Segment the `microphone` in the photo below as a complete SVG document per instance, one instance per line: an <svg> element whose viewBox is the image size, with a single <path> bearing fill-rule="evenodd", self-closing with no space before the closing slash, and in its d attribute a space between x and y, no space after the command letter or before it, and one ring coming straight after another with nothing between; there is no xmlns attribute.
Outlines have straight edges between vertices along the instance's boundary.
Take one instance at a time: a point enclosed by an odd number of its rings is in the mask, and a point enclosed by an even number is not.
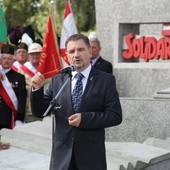
<svg viewBox="0 0 170 170"><path fill-rule="evenodd" d="M69 74L73 71L76 71L77 67L75 65L71 65L69 66L64 68L60 70L61 75L62 74L65 73Z"/></svg>

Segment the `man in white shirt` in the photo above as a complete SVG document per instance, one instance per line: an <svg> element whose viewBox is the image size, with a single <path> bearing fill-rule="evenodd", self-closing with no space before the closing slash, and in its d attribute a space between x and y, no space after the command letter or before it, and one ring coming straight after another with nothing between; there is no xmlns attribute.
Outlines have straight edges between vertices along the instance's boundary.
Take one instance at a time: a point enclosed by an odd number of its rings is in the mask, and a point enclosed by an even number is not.
<svg viewBox="0 0 170 170"><path fill-rule="evenodd" d="M14 50L12 46L8 45L3 45L1 51L2 55L1 62L0 75L1 73L0 84L0 129L3 128L13 128L17 125L22 124L24 121L25 116L26 98L27 93L26 88L25 77L22 75L11 69L11 67L14 61Z"/></svg>

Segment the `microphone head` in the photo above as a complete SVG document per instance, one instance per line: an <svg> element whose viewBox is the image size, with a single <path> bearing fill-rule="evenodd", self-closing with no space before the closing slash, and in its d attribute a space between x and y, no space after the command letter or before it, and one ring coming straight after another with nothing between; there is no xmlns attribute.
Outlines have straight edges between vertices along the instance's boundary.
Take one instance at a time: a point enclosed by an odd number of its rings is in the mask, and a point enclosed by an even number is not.
<svg viewBox="0 0 170 170"><path fill-rule="evenodd" d="M66 73L70 74L72 71L76 71L77 67L75 65L71 65L69 66L64 68L60 70L61 74Z"/></svg>
<svg viewBox="0 0 170 170"><path fill-rule="evenodd" d="M76 71L77 69L78 68L74 65L69 66L72 68L72 71Z"/></svg>

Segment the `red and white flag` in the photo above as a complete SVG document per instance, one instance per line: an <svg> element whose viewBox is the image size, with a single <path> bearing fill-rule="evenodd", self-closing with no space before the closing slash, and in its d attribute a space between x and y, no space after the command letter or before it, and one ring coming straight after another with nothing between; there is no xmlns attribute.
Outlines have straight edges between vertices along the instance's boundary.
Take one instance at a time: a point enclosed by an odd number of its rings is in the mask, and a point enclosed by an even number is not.
<svg viewBox="0 0 170 170"><path fill-rule="evenodd" d="M30 77L32 78L35 74L37 71L37 69L28 61L21 66L21 70Z"/></svg>
<svg viewBox="0 0 170 170"><path fill-rule="evenodd" d="M3 80L0 80L0 94L3 98L7 105L11 108L12 112L12 118L11 127L13 130L14 126L14 121L16 117L18 108L18 100L14 91L12 87L11 88L11 84L5 74L3 76Z"/></svg>
<svg viewBox="0 0 170 170"><path fill-rule="evenodd" d="M48 20L48 22L45 35L44 40L43 46L41 54L39 67L36 69L44 75L45 79L51 78L53 76L60 73L61 66L60 61L60 59L58 45L56 38L56 35L54 30L53 23L51 15L49 15Z"/></svg>
<svg viewBox="0 0 170 170"><path fill-rule="evenodd" d="M17 61L15 61L11 67L14 71L18 72L22 65Z"/></svg>
<svg viewBox="0 0 170 170"><path fill-rule="evenodd" d="M74 18L73 13L71 8L71 4L70 0L68 0L66 4L65 9L64 20L62 29L61 33L60 42L60 54L63 67L68 66L69 64L69 62L66 54L65 47L65 42L68 37L74 34L78 33L74 20Z"/></svg>
<svg viewBox="0 0 170 170"><path fill-rule="evenodd" d="M169 24L165 24L163 25L162 34L164 36L170 36L170 22Z"/></svg>

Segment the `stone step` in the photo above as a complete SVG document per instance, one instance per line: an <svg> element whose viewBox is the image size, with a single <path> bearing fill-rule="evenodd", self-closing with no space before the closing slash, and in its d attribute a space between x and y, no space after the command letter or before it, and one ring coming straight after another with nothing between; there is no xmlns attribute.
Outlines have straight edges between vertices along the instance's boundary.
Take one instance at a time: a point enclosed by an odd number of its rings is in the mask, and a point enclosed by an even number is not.
<svg viewBox="0 0 170 170"><path fill-rule="evenodd" d="M112 170L114 165L116 167L114 168L115 170L119 170L121 166L123 170L124 167L124 170L126 170L126 169L128 166L129 162L123 159L112 155L108 153L107 152L107 157L106 155L107 161L107 165L110 170ZM117 166L117 169L116 168Z"/></svg>
<svg viewBox="0 0 170 170"><path fill-rule="evenodd" d="M155 163L162 161L166 159L170 159L170 152L167 150L156 147L143 144L131 142L106 142L106 146L107 154L120 156L121 158L126 160L131 159L132 166L135 168L137 167L138 169L143 168L154 162Z"/></svg>
<svg viewBox="0 0 170 170"><path fill-rule="evenodd" d="M52 118L51 117L47 118L42 121L38 121L30 123L25 124L17 127L13 130L7 129L2 129L1 132L2 138L2 142L9 142L12 147L7 150L0 151L0 164L3 160L2 169L9 170L21 169L30 170L38 169L39 170L44 170L48 169L50 158L52 143L51 135L52 131ZM149 145L132 142L106 142L106 154L107 160L108 170L139 170L143 168L143 170L148 167L153 165L160 164L160 167L164 167L160 163L167 161L165 169L170 161L170 151L166 149L161 148ZM9 152L13 156L9 156ZM21 152L24 156L22 158ZM5 160L8 158L9 162ZM13 157L12 161L9 160ZM166 142L169 142L167 138ZM29 155L27 157L24 155ZM47 161L43 159L49 160Z"/></svg>
<svg viewBox="0 0 170 170"><path fill-rule="evenodd" d="M143 144L149 145L161 148L165 149L170 150L170 140L166 140L154 138L147 138L144 142Z"/></svg>
<svg viewBox="0 0 170 170"><path fill-rule="evenodd" d="M34 152L43 154L48 155L50 155L51 151L52 144L51 140L48 139L50 138L44 138L46 137L39 136L32 134L27 133L13 130L7 129L2 129L1 132L1 138L2 142L7 142L11 144L12 146Z"/></svg>
<svg viewBox="0 0 170 170"><path fill-rule="evenodd" d="M116 163L115 162L119 163L119 166L121 166L125 169L129 169L127 168L130 167L133 169L135 167L138 160L138 159L125 156L120 155L122 154L117 154L117 152L109 152L111 151L106 149L107 156L108 163L109 162L110 162L114 163L112 162ZM106 148L107 148L107 142L106 144Z"/></svg>
<svg viewBox="0 0 170 170"><path fill-rule="evenodd" d="M47 117L48 118L43 119L43 121L37 121L28 123L18 126L15 127L14 130L20 132L22 132L35 135L41 136L47 138L52 139L52 119Z"/></svg>
<svg viewBox="0 0 170 170"><path fill-rule="evenodd" d="M3 170L48 170L49 168L50 160L50 156L48 155L41 154L33 152L27 150L14 147L9 148L11 149L5 150L0 151L0 169Z"/></svg>
<svg viewBox="0 0 170 170"><path fill-rule="evenodd" d="M126 170L122 165L121 166L119 162L116 162L116 160L113 161L111 158L111 160L107 158L107 170Z"/></svg>

